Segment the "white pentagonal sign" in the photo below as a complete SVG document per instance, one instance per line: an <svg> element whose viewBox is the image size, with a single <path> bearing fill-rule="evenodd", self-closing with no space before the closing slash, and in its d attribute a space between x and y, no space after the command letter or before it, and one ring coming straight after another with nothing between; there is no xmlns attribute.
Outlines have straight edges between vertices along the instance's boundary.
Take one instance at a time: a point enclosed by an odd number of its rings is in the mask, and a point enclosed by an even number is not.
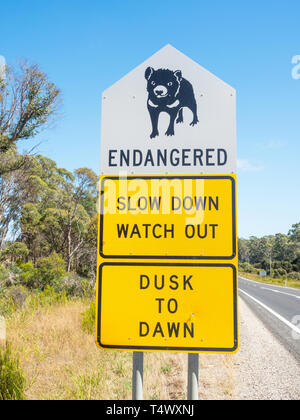
<svg viewBox="0 0 300 420"><path fill-rule="evenodd" d="M120 172L131 174L230 174L236 172L236 96L233 88L203 68L198 64L171 46L167 45L112 86L103 93L101 139L101 173L106 174L116 174Z"/></svg>

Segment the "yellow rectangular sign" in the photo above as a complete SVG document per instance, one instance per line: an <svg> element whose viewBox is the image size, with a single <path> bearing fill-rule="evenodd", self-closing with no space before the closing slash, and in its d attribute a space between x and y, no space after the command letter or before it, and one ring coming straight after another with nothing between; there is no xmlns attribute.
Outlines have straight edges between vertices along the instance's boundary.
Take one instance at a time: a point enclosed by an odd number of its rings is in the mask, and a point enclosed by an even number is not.
<svg viewBox="0 0 300 420"><path fill-rule="evenodd" d="M237 351L237 280L236 267L231 264L162 263L122 262L102 262L99 267L97 329L97 342L100 347L110 349L145 351L168 351L213 352L231 353Z"/></svg>
<svg viewBox="0 0 300 420"><path fill-rule="evenodd" d="M236 184L234 176L131 176L127 178L112 176L104 176L101 180L101 198L100 203L101 209L99 237L99 251L102 258L117 259L194 259L217 260L232 260L236 255Z"/></svg>

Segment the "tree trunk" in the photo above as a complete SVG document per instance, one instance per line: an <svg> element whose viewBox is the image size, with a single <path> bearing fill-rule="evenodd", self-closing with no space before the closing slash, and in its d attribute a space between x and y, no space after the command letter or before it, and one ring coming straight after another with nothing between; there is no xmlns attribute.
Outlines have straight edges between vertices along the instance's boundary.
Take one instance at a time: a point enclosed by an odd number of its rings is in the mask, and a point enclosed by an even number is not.
<svg viewBox="0 0 300 420"><path fill-rule="evenodd" d="M68 229L68 242L67 259L67 272L70 272L71 270L71 223Z"/></svg>

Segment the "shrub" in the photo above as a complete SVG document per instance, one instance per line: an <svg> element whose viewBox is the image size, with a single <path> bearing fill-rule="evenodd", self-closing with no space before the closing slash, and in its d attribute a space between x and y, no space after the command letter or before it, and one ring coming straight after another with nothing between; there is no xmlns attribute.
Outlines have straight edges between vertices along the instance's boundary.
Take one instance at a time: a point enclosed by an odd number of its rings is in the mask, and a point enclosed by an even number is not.
<svg viewBox="0 0 300 420"><path fill-rule="evenodd" d="M5 286L10 286L18 283L19 281L19 277L22 271L16 263L12 263L4 267L0 267L0 282Z"/></svg>
<svg viewBox="0 0 300 420"><path fill-rule="evenodd" d="M64 277L59 283L56 289L58 291L66 291L67 296L74 297L81 297L92 298L94 291L88 279L80 277L76 274L71 273Z"/></svg>
<svg viewBox="0 0 300 420"><path fill-rule="evenodd" d="M300 282L300 273L298 272L292 272L288 274L288 277L293 280L299 280Z"/></svg>
<svg viewBox="0 0 300 420"><path fill-rule="evenodd" d="M43 290L47 285L54 287L58 287L60 281L64 278L66 274L65 267L65 262L58 254L54 253L48 257L41 259L38 265L38 273L37 271L39 287Z"/></svg>
<svg viewBox="0 0 300 420"><path fill-rule="evenodd" d="M10 290L6 285L6 279L7 281L6 275L3 275L3 271L0 270L0 316L4 316L6 317L13 313L15 309L15 306L12 297L9 292Z"/></svg>
<svg viewBox="0 0 300 420"><path fill-rule="evenodd" d="M287 274L285 269L281 268L277 268L272 271L273 277L273 278L277 278L286 277Z"/></svg>
<svg viewBox="0 0 300 420"><path fill-rule="evenodd" d="M300 253L295 260L293 262L293 271L295 271L300 272Z"/></svg>
<svg viewBox="0 0 300 420"><path fill-rule="evenodd" d="M246 262L242 262L244 263L239 263L239 269L245 272L250 273L256 273L257 271L252 265Z"/></svg>
<svg viewBox="0 0 300 420"><path fill-rule="evenodd" d="M24 305L29 294L28 290L21 286L16 286L8 289L7 292L8 297L12 299L11 300L13 304L15 309L22 309L22 308Z"/></svg>
<svg viewBox="0 0 300 420"><path fill-rule="evenodd" d="M2 284L6 281L7 277L7 273L5 269L0 264L0 283Z"/></svg>
<svg viewBox="0 0 300 420"><path fill-rule="evenodd" d="M6 279L6 274L4 269L0 264L0 299L3 294L4 294L6 289L5 285Z"/></svg>
<svg viewBox="0 0 300 420"><path fill-rule="evenodd" d="M66 298L66 292L64 291L57 293L56 292L54 288L48 285L47 285L42 293L41 291L38 296L39 296L40 302L42 306L47 305L49 305L57 303L65 303L67 299Z"/></svg>
<svg viewBox="0 0 300 420"><path fill-rule="evenodd" d="M253 267L257 270L255 271L262 269L262 264L260 263L257 263L253 264Z"/></svg>
<svg viewBox="0 0 300 420"><path fill-rule="evenodd" d="M10 344L6 344L5 348L2 350L0 346L0 400L25 400L25 391L26 381L22 371L20 368L18 359L12 355Z"/></svg>
<svg viewBox="0 0 300 420"><path fill-rule="evenodd" d="M48 285L46 286L45 286L44 290L38 293L32 293L29 298L27 302L28 307L31 308L36 309L41 306L43 307L48 306L59 303L65 303L67 299L66 297L66 293L62 292L56 293L55 289Z"/></svg>
<svg viewBox="0 0 300 420"><path fill-rule="evenodd" d="M10 243L6 248L5 247L1 254L1 259L4 260L8 258L12 261L16 261L20 260L22 261L28 257L29 253L29 251L25 243L21 242L12 242L14 243Z"/></svg>
<svg viewBox="0 0 300 420"><path fill-rule="evenodd" d="M30 262L18 264L22 272L20 275L20 280L23 285L29 288L32 288L37 287L38 283L38 271L34 266L32 261L28 261Z"/></svg>
<svg viewBox="0 0 300 420"><path fill-rule="evenodd" d="M95 329L95 304L96 303L92 302L87 310L83 313L82 326L83 330L91 334L93 334Z"/></svg>
<svg viewBox="0 0 300 420"><path fill-rule="evenodd" d="M12 314L15 310L15 306L13 302L12 297L8 295L8 290L4 288L3 290L1 287L0 292L0 316L4 316L6 317Z"/></svg>

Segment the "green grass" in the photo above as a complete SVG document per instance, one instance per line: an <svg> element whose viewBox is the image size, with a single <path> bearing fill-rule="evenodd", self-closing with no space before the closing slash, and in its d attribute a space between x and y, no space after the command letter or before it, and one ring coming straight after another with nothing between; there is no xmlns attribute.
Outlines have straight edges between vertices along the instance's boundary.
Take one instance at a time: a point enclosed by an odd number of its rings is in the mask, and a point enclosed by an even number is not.
<svg viewBox="0 0 300 420"><path fill-rule="evenodd" d="M5 288L2 292L2 294L0 289L0 316L3 316L7 318L18 312L26 313L41 309L41 308L58 304L64 304L69 300L65 292L66 291L56 292L54 288L50 286L45 287L44 291L35 290L31 291L22 286L16 286L14 287Z"/></svg>
<svg viewBox="0 0 300 420"><path fill-rule="evenodd" d="M97 366L94 373L79 375L76 376L72 375L73 380L74 384L74 389L72 393L71 399L78 400L93 400L95 397L94 393L97 388L101 382L103 378L101 368Z"/></svg>
<svg viewBox="0 0 300 420"><path fill-rule="evenodd" d="M257 274L244 272L240 270L239 269L239 274L242 276L251 280L254 280L263 283L275 285L291 287L300 289L300 281L295 280L287 278L287 282L284 278L273 278L268 276L264 277L262 277Z"/></svg>
<svg viewBox="0 0 300 420"><path fill-rule="evenodd" d="M171 373L172 369L172 366L168 364L165 364L161 366L161 371L163 374L167 374Z"/></svg>
<svg viewBox="0 0 300 420"><path fill-rule="evenodd" d="M95 303L93 302L91 302L89 308L81 315L83 316L82 321L82 329L88 333L93 334L95 329Z"/></svg>
<svg viewBox="0 0 300 420"><path fill-rule="evenodd" d="M6 345L2 350L0 346L0 401L7 400L25 400L25 392L26 380L20 368L19 364L19 360L13 356L10 345L6 343Z"/></svg>

